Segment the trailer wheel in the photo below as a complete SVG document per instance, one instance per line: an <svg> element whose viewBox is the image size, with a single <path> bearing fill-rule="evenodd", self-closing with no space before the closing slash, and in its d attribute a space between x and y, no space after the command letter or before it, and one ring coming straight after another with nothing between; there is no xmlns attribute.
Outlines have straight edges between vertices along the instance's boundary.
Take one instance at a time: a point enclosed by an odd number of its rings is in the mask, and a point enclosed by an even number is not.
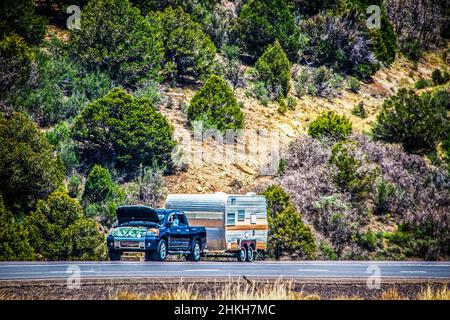
<svg viewBox="0 0 450 320"><path fill-rule="evenodd" d="M246 261L248 262L252 262L254 259L254 252L252 247L250 245L247 249Z"/></svg>
<svg viewBox="0 0 450 320"><path fill-rule="evenodd" d="M245 262L247 257L247 251L245 247L242 247L237 253L237 260L240 262Z"/></svg>

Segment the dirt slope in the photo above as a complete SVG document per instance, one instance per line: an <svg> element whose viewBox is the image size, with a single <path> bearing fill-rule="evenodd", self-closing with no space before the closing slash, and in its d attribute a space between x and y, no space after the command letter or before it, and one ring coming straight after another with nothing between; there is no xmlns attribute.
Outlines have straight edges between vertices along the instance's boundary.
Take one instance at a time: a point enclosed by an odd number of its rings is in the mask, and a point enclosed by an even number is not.
<svg viewBox="0 0 450 320"><path fill-rule="evenodd" d="M295 110L289 110L285 115L278 113L278 104L272 103L265 107L249 94L252 84L248 83L246 87L237 89L235 94L239 102L243 103L243 110L246 120L245 129L264 130L279 134L280 140L280 149L285 150L289 143L299 135L305 133L309 123L325 110L333 110L350 118L353 124L354 129L358 131L367 131L370 127L380 109L384 99L394 94L402 87L413 87L415 82L421 77L430 78L433 70L437 67L441 67L444 63L439 53L427 53L416 67L403 57L399 57L392 66L382 68L373 78L373 83L362 83L361 90L356 94L345 89L340 96L332 100L307 96L297 100L298 104ZM259 175L260 167L269 160L270 155L262 156L248 154L245 158L234 162L223 161L218 152L224 150L236 154L237 145L226 145L223 150L211 139L190 148L196 151L203 150L203 155L216 157L215 162L207 159L188 164L186 171L166 177L166 182L169 193L201 193L221 191L228 192L244 192L255 191L256 187L270 183L273 177ZM190 87L176 88L167 88L160 110L171 122L175 128L175 133L177 137L183 136L187 140L192 139L192 130L187 127L187 121L182 107L187 105L198 88ZM367 115L365 119L352 115L352 109L360 102L364 103ZM245 141L245 147L254 147L254 141ZM295 96L294 89L290 94ZM184 151L190 152L185 146Z"/></svg>

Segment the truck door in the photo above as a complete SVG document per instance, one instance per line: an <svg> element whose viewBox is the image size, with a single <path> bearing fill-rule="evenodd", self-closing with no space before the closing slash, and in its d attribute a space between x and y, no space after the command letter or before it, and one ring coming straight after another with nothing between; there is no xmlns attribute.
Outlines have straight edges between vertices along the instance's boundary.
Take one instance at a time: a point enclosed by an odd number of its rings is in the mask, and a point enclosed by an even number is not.
<svg viewBox="0 0 450 320"><path fill-rule="evenodd" d="M172 213L169 217L168 221L170 225L167 231L168 235L168 244L169 250L173 251L177 251L181 250L180 248L180 244L181 230L179 226L179 221L176 213Z"/></svg>
<svg viewBox="0 0 450 320"><path fill-rule="evenodd" d="M179 222L179 228L177 228L181 231L179 232L180 250L184 251L189 250L189 248L191 240L191 234L190 229L185 216L183 213L182 213L177 214L177 215Z"/></svg>

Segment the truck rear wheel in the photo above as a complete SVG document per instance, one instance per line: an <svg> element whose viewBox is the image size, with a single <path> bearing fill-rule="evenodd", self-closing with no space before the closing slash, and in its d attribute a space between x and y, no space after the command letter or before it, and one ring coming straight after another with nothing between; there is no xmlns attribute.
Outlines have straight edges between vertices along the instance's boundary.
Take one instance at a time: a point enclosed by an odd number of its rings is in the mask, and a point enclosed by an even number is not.
<svg viewBox="0 0 450 320"><path fill-rule="evenodd" d="M110 261L120 261L121 259L121 254L122 256L121 252L113 249L109 249L108 252L108 254Z"/></svg>
<svg viewBox="0 0 450 320"><path fill-rule="evenodd" d="M247 249L246 261L248 262L252 262L254 259L254 252L252 247L250 245Z"/></svg>
<svg viewBox="0 0 450 320"><path fill-rule="evenodd" d="M200 261L201 255L200 241L196 240L193 245L191 251L191 253L187 256L187 260L196 262Z"/></svg>
<svg viewBox="0 0 450 320"><path fill-rule="evenodd" d="M161 261L165 261L167 257L167 245L165 241L166 240L160 240L158 244L157 249L154 253L154 260Z"/></svg>
<svg viewBox="0 0 450 320"><path fill-rule="evenodd" d="M247 251L245 247L243 247L238 251L237 256L237 260L240 262L245 262L247 257Z"/></svg>

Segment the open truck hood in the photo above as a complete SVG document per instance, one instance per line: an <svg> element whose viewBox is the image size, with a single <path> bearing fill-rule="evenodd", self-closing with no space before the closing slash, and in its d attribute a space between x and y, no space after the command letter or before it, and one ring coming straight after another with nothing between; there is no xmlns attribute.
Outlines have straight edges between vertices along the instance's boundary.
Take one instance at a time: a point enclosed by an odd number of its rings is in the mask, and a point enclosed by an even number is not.
<svg viewBox="0 0 450 320"><path fill-rule="evenodd" d="M116 209L116 214L119 224L120 225L127 222L138 221L153 222L151 223L159 224L159 218L156 210L150 207L142 205L130 205L128 206L121 206Z"/></svg>

